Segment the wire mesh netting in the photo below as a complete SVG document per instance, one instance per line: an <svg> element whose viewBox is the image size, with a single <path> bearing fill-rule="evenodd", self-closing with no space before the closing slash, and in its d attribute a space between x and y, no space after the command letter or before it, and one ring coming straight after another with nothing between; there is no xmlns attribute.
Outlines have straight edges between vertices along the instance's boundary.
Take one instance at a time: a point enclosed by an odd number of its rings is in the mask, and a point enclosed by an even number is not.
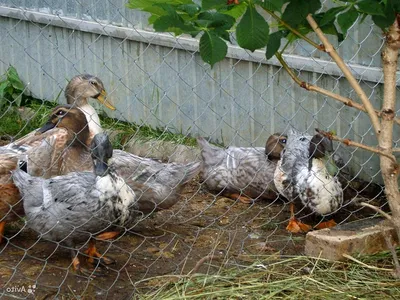
<svg viewBox="0 0 400 300"><path fill-rule="evenodd" d="M366 114L319 94L301 90L275 60L265 61L262 51L251 53L230 45L228 57L212 69L201 60L195 39L156 33L147 25L147 14L125 9L125 1L4 1L0 2L0 70L3 75L0 87L0 131L2 147L0 151L0 230L4 230L0 252L0 295L22 298L34 297L90 297L123 299L133 297L140 290L155 291L184 276L199 273L213 276L229 268L239 269L256 262L265 255L294 256L304 253L305 234L289 232L286 227L292 215L288 199L297 198L294 214L304 223L314 226L333 219L340 224L373 217L374 213L357 205L362 200L387 210L377 155L355 148L350 148L318 138L315 128L335 132L338 136L376 146L376 137ZM367 21L350 29L348 38L340 44L330 37L377 109L381 106L383 94L380 54L383 36ZM353 99L357 96L327 56L299 41L287 48L285 59L303 80ZM323 166L310 168L308 156L312 147L314 156ZM290 164L290 158L297 150L306 156L303 161ZM290 179L286 174L297 168L302 176ZM323 203L320 188L328 200ZM395 147L400 138L396 132ZM104 129L112 145L102 133Z"/></svg>

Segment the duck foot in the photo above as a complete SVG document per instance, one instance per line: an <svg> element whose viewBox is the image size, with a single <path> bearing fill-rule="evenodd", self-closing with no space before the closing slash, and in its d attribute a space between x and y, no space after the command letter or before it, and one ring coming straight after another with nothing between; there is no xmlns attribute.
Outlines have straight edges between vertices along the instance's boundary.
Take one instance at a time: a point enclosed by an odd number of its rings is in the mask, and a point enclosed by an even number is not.
<svg viewBox="0 0 400 300"><path fill-rule="evenodd" d="M0 245L2 241L3 240L4 234L5 229L6 221L2 221L1 223L0 221Z"/></svg>
<svg viewBox="0 0 400 300"><path fill-rule="evenodd" d="M314 227L315 229L319 229L330 228L334 227L338 224L332 219L331 220L319 223L319 224Z"/></svg>
<svg viewBox="0 0 400 300"><path fill-rule="evenodd" d="M303 232L305 233L311 230L312 228L313 227L309 225L302 222L296 218L295 219L294 217L289 220L289 223L286 228L289 232L295 233L299 233Z"/></svg>
<svg viewBox="0 0 400 300"><path fill-rule="evenodd" d="M116 231L115 231L111 231L109 232L105 232L100 234L96 236L96 239L101 240L107 240L112 239L119 235L121 233Z"/></svg>
<svg viewBox="0 0 400 300"><path fill-rule="evenodd" d="M96 268L97 271L90 270L85 268L81 267L79 259L76 257L74 257L72 261L72 265L75 272L86 277L92 277L92 278L105 276L106 275L102 272L97 270L100 268Z"/></svg>
<svg viewBox="0 0 400 300"><path fill-rule="evenodd" d="M238 200L243 203L246 204L251 204L255 201L254 200L248 197L235 193L233 194L228 194L227 197L232 199L234 200Z"/></svg>
<svg viewBox="0 0 400 300"><path fill-rule="evenodd" d="M107 265L114 264L116 261L108 257L104 256L98 252L96 248L95 242L96 241L93 240L89 241L89 245L88 249L83 252L89 256L88 261L91 264L95 263L94 262L94 258L98 258L102 264Z"/></svg>
<svg viewBox="0 0 400 300"><path fill-rule="evenodd" d="M293 203L290 203L290 212L291 216L289 220L289 222L286 228L289 232L295 233L306 232L310 231L313 228L310 225L303 223L298 219L295 216L294 210L295 208Z"/></svg>

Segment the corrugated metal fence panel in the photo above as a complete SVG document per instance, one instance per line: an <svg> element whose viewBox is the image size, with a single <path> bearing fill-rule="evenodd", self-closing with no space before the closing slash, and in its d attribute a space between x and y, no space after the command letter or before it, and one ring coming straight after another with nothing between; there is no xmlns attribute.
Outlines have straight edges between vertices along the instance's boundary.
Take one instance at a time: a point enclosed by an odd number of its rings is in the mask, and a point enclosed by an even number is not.
<svg viewBox="0 0 400 300"><path fill-rule="evenodd" d="M315 127L336 131L338 135L373 145L376 141L367 116L355 110L317 94L308 92L296 86L286 72L277 66L265 64L255 52L253 61L241 59L228 58L211 69L200 58L198 53L138 41L65 28L20 20L14 17L0 17L0 72L4 73L10 64L16 67L23 80L30 83L29 88L37 98L54 99L70 78L78 73L90 73L98 75L104 82L117 111L107 112L110 116L136 123L165 128L172 131L207 136L225 144L263 146L268 135L274 132L287 130L290 125L298 129L312 133ZM84 8L59 1L36 1L35 5L44 11L43 7L51 5L52 9L47 11L53 13L61 8L66 15L82 17L89 11L93 19L106 17L115 22L128 19L136 14L131 11L121 17L124 9L107 13L110 8L96 7L98 1L87 1ZM302 71L302 79L354 99L356 96L346 81L331 75ZM363 165L363 171L373 175L379 172L378 157L365 151L346 149L344 156L351 159L352 168L358 169ZM370 96L375 107L380 107L383 92L380 84L363 81L362 85ZM365 62L370 66L379 54L380 44L367 41L361 44L370 58ZM12 1L15 6L25 6L30 1ZM108 5L122 6L122 1L112 1ZM358 59L364 55L360 52L353 56ZM162 35L153 35L158 41L162 40ZM304 65L305 71L313 67Z"/></svg>
<svg viewBox="0 0 400 300"><path fill-rule="evenodd" d="M126 8L127 0L111 0L103 1L93 0L77 1L71 0L67 1L57 0L50 1L46 0L29 1L27 0L1 0L0 5L38 11L56 15L77 18L83 20L95 20L103 23L152 30L147 21L148 14ZM339 50L344 59L349 62L368 66L381 67L381 62L380 58L377 54L377 45L382 44L383 37L380 31L369 23L365 22L364 24L357 24L349 32L349 36L340 46ZM287 48L288 53L309 57L311 52L313 57L327 59L328 56L316 50L310 45L304 42L300 42ZM335 46L338 41L333 37L328 37ZM329 1L325 1L324 6L331 7L332 5Z"/></svg>

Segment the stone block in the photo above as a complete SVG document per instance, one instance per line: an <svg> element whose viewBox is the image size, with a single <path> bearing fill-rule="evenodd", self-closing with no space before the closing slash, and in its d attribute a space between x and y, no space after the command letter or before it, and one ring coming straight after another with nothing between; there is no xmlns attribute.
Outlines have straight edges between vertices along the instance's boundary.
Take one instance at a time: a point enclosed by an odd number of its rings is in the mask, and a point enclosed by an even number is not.
<svg viewBox="0 0 400 300"><path fill-rule="evenodd" d="M319 257L331 260L347 260L342 254L347 254L353 256L360 254L370 255L384 251L388 249L385 239L385 235L389 236L393 244L397 244L398 240L394 229L387 220L377 219L367 219L342 225L332 228L309 232L306 237L305 248L306 255L314 257Z"/></svg>

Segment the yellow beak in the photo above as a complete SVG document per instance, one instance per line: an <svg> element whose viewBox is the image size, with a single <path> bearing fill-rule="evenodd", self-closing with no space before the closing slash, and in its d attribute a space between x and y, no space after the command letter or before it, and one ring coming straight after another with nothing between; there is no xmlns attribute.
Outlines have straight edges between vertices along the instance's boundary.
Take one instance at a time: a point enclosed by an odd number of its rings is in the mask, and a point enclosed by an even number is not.
<svg viewBox="0 0 400 300"><path fill-rule="evenodd" d="M105 106L111 110L115 110L116 108L107 101L107 94L105 90L102 90L100 94L97 98L98 101Z"/></svg>

